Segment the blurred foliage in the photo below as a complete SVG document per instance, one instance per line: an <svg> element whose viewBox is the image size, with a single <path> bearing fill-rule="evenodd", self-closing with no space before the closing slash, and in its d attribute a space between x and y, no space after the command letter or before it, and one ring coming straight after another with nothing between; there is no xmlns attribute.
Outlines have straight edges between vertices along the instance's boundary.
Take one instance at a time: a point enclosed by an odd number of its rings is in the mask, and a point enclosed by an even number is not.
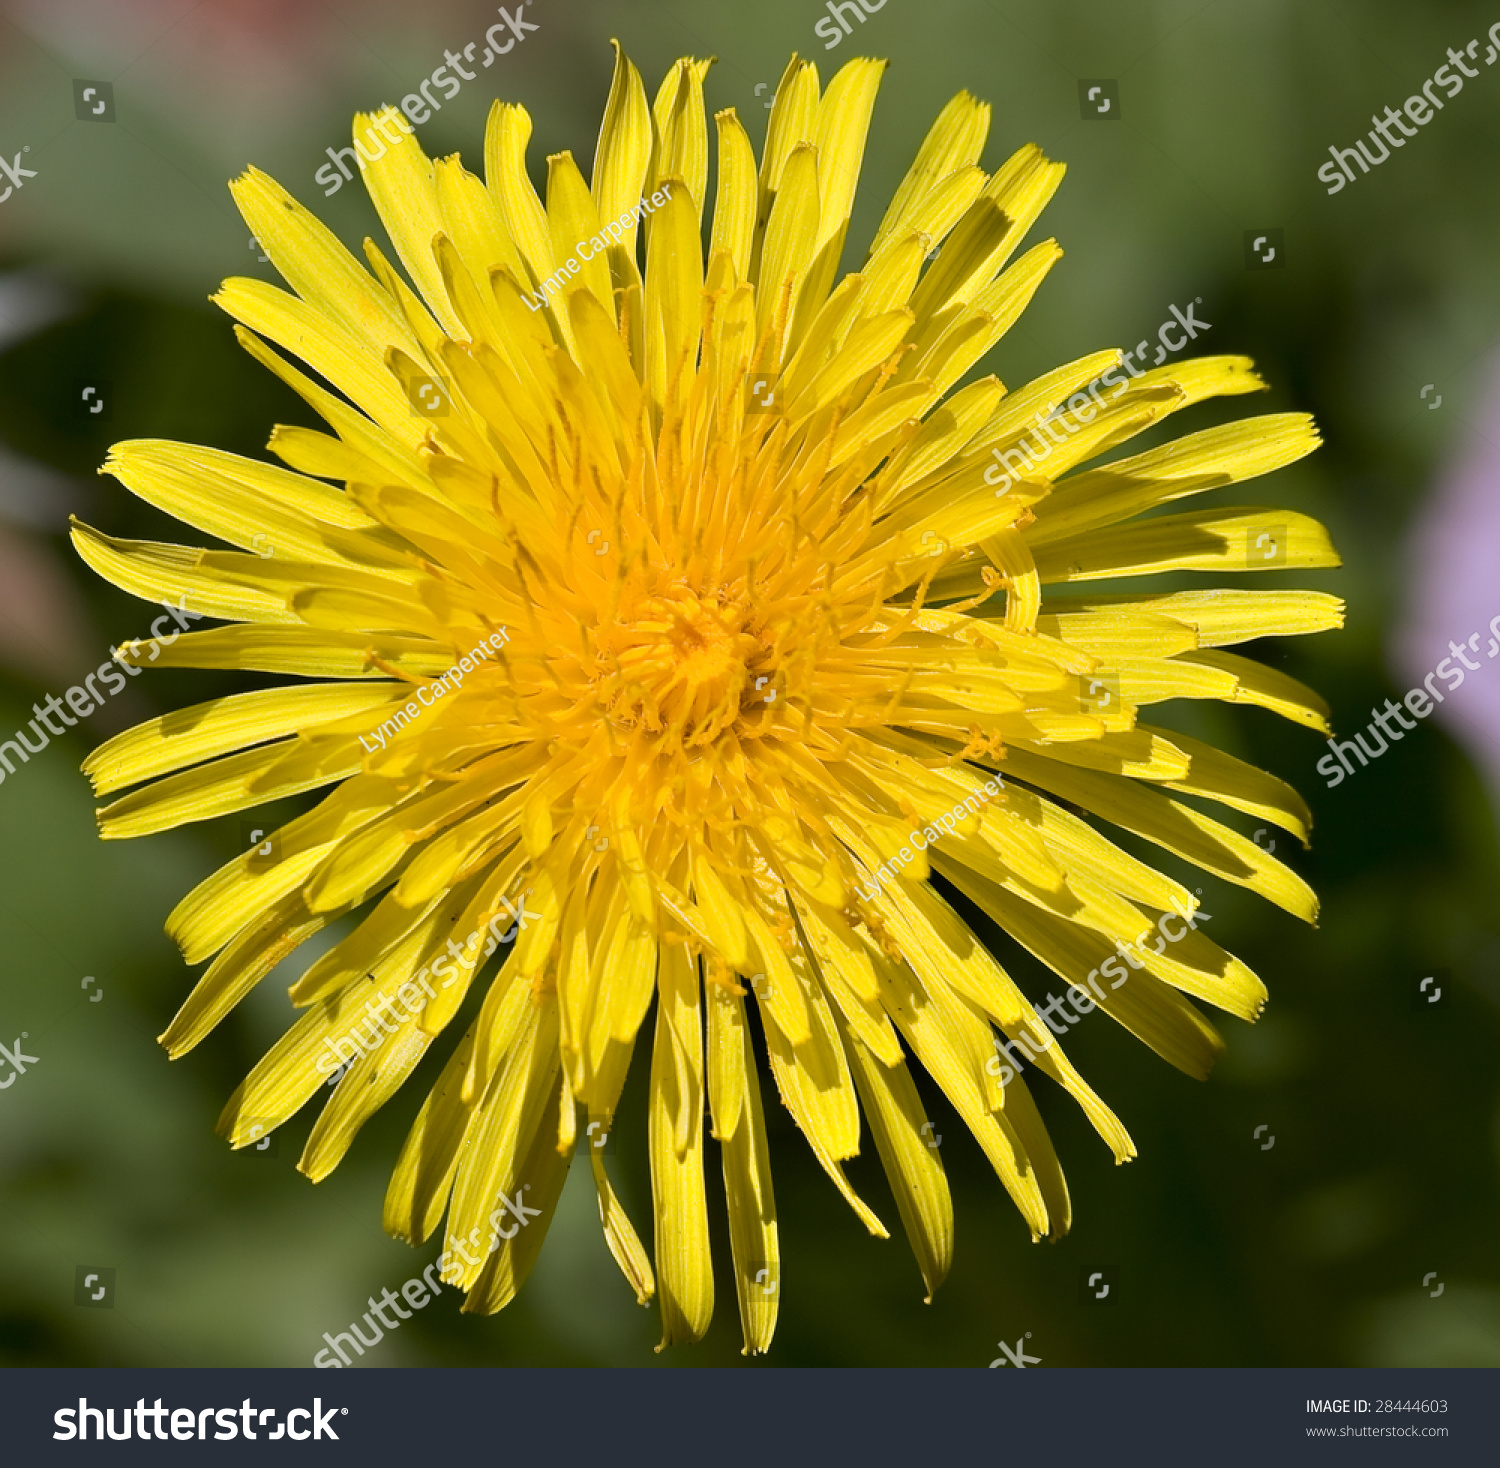
<svg viewBox="0 0 1500 1468"><path fill-rule="evenodd" d="M1331 793L1313 771L1319 738L1259 710L1211 707L1163 716L1297 782L1318 816L1314 850L1289 856L1323 898L1316 931L1223 883L1204 884L1213 935L1266 978L1273 1000L1258 1026L1222 1021L1230 1050L1208 1084L1190 1082L1099 1017L1070 1036L1073 1060L1134 1134L1140 1160L1118 1170L1074 1106L1044 1083L1037 1093L1074 1191L1074 1232L1057 1245L1032 1246L1005 1195L936 1089L922 1081L954 1192L958 1250L952 1277L928 1307L904 1240L870 1240L824 1180L763 1075L785 1259L773 1364L983 1365L1021 1335L1045 1364L1500 1364L1500 1033L1494 808L1472 765L1435 723ZM983 365L1012 385L1083 352L1153 336L1171 307L1202 296L1203 350L1252 354L1272 385L1267 398L1231 411L1312 410L1328 439L1323 451L1242 499L1291 505L1325 519L1347 561L1341 572L1297 577L1349 600L1344 633L1250 650L1323 690L1344 733L1393 692L1383 650L1403 608L1409 519L1476 414L1482 361L1500 336L1494 160L1500 73L1485 71L1404 152L1330 199L1315 170L1493 19L1478 5L1179 1L1082 8L1022 0L891 0L833 52L812 32L821 4L539 2L541 31L419 130L434 153L457 148L478 168L485 112L497 92L533 112L532 165L564 146L589 166L618 33L652 86L678 54L714 55L709 107L736 106L758 144L769 94L793 49L830 71L858 53L891 56L849 239L866 239L938 108L961 87L995 103L988 165L1032 139L1071 168L1041 227L1069 251L1024 319ZM219 1104L292 1013L279 972L194 1053L172 1066L154 1043L190 982L160 925L178 896L240 846L235 819L118 846L98 842L78 762L101 736L141 717L248 685L226 674L150 675L0 787L0 1043L24 1030L40 1064L0 1096L0 1363L298 1364L436 1254L386 1240L378 1225L386 1173L434 1072L430 1061L367 1128L342 1168L315 1192L292 1169L308 1116L287 1127L275 1155L233 1154L211 1134ZM259 455L273 422L310 422L300 402L245 357L205 295L228 273L268 277L221 190L226 170L254 160L318 207L312 175L356 108L396 99L491 22L492 9L459 3L393 14L326 5L348 57L313 70L293 109L237 110L232 131L200 75L192 107L136 63L155 44L144 30L115 55L41 45L33 6L15 5L0 53L0 149L30 145L38 177L0 211L0 266L50 268L74 296L72 315L0 356L0 442L66 476L49 528L10 531L63 576L94 634L75 666L0 680L0 737L146 625L150 610L88 576L63 543L69 511L119 535L177 539L167 520L92 473L112 438L177 437ZM377 1349L379 1364L724 1364L738 1360L739 1328L725 1272L708 1341L656 1357L657 1314L638 1309L601 1243L588 1177L575 1176L523 1296L495 1319L462 1318L450 1292ZM621 1193L649 1240L642 1045L622 1108ZM72 122L70 74L116 77L117 129ZM118 1269L114 1311L72 1305L77 1263ZM373 212L351 186L320 210L348 242L376 229ZM1077 78L1118 78L1121 121L1082 121ZM1285 269L1246 270L1244 231L1283 228ZM1060 986L992 930L995 949L1037 1000ZM895 1211L872 1155L849 1173L894 1228ZM1080 1271L1119 1269L1110 1307L1079 1305ZM1416 976L1444 969L1445 1004L1414 1008ZM108 421L81 412L79 383L108 384ZM712 1144L709 1187L721 1260L728 1255ZM1446 409L1428 413L1418 393L1439 383Z"/></svg>

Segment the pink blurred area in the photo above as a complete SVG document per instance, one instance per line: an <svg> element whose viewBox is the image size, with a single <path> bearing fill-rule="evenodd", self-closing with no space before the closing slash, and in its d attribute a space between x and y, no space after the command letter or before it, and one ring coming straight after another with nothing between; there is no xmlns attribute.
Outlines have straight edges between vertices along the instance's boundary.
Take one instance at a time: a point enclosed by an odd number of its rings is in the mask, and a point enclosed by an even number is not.
<svg viewBox="0 0 1500 1468"><path fill-rule="evenodd" d="M0 0L0 12L14 29L0 47L12 59L35 48L56 62L115 82L144 80L164 112L211 96L219 119L230 113L287 126L322 106L331 85L377 60L391 37L441 27L466 10L459 0L424 0L419 7L402 0Z"/></svg>
<svg viewBox="0 0 1500 1468"><path fill-rule="evenodd" d="M153 290L183 289L197 299L205 275L222 275L224 262L204 229L229 203L216 191L209 209L197 208L196 177L226 178L281 137L319 129L345 92L383 96L414 43L461 34L475 7L453 0L159 0L0 0L0 139L34 171L20 197L0 211L0 352L71 313L95 280L126 280ZM66 529L65 507L77 501L58 474L0 442L0 669L45 686L64 686L81 666L95 667L104 654L59 535ZM74 137L72 86L78 77L108 81L131 108L122 136ZM150 198L129 188L129 172L160 167ZM125 186L110 171L118 155L127 158ZM187 180L177 194L161 180Z"/></svg>
<svg viewBox="0 0 1500 1468"><path fill-rule="evenodd" d="M67 676L87 661L85 626L86 617L67 569L48 543L22 531L0 524L0 666L46 686L67 681Z"/></svg>
<svg viewBox="0 0 1500 1468"><path fill-rule="evenodd" d="M1500 359L1492 359L1488 388L1475 419L1466 425L1453 460L1419 514L1409 539L1413 592L1394 646L1400 681L1414 687L1451 653L1450 642L1462 643L1470 660L1481 666L1466 673L1462 685L1450 693L1434 715L1465 744L1486 773L1496 798L1500 803L1500 656L1490 657L1490 622L1500 614ZM1466 640L1478 633L1477 649Z"/></svg>
<svg viewBox="0 0 1500 1468"><path fill-rule="evenodd" d="M0 667L46 684L86 659L87 617L74 581L44 532L58 530L64 522L60 475L21 458L0 444ZM0 351L68 314L73 307L69 294L47 276L28 273L0 274Z"/></svg>
<svg viewBox="0 0 1500 1468"><path fill-rule="evenodd" d="M21 36L12 38L12 48L21 50L29 39L59 61L92 68L113 82L127 68L145 73L167 95L193 96L209 90L222 99L240 97L256 106L284 104L307 86L309 78L331 65L343 30L336 7L290 0L7 0L3 8Z"/></svg>

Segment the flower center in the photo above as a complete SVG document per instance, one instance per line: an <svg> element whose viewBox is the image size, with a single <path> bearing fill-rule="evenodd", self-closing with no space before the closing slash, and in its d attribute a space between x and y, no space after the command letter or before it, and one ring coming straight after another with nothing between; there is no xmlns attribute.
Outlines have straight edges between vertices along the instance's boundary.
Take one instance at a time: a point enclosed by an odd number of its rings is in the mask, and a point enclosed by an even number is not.
<svg viewBox="0 0 1500 1468"><path fill-rule="evenodd" d="M701 745L711 741L737 719L755 661L767 650L762 640L747 629L749 606L718 593L702 597L684 586L661 592L641 592L622 605L613 622L597 629L598 673L596 688L609 718L623 729L675 734L683 743Z"/></svg>

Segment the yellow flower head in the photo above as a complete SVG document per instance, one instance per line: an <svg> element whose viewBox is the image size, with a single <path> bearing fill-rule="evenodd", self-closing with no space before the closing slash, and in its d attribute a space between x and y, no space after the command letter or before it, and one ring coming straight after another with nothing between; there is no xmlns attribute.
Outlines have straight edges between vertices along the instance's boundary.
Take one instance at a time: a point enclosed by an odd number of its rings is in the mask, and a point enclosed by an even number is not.
<svg viewBox="0 0 1500 1468"><path fill-rule="evenodd" d="M385 1227L416 1244L447 1218L441 1270L478 1312L504 1307L534 1262L576 1146L588 1149L607 1244L642 1301L660 1294L665 1342L700 1337L714 1305L704 1176L705 1130L719 1143L745 1347L767 1348L780 1298L777 1228L753 1030L759 1029L779 1095L834 1184L871 1233L888 1232L842 1174L867 1124L930 1292L950 1265L953 1217L942 1161L906 1060L915 1056L974 1135L1036 1238L1068 1229L1068 1189L1022 1072L1034 1069L1073 1094L1119 1161L1135 1154L1127 1132L1066 1059L1052 1002L1045 1023L953 905L970 902L1068 983L1076 1010L1100 1008L1181 1070L1203 1077L1223 1043L1190 997L1252 1019L1265 998L1258 978L1195 927L1196 895L1108 840L1083 811L1313 919L1316 899L1291 871L1194 802L1212 800L1306 839L1310 814L1288 785L1200 742L1141 721L1144 706L1176 697L1252 702L1323 729L1317 695L1224 646L1340 625L1339 601L1315 592L1229 590L1051 596L1056 585L1166 573L1337 565L1322 527L1288 510L1158 507L1282 467L1319 442L1304 414L1255 417L1080 470L1183 407L1262 386L1244 358L1214 356L1147 369L1116 349L1097 352L1011 392L992 375L952 389L1008 330L1061 252L1048 240L1009 263L1064 172L1028 146L991 174L980 165L990 108L960 93L937 119L854 274L837 275L882 62L854 60L821 91L815 66L794 59L781 79L760 164L733 109L717 113L717 180L707 244L706 61L680 60L649 106L638 71L619 53L590 184L567 151L549 158L545 205L526 175L527 112L498 102L489 117L483 182L453 157L430 162L391 108L355 125L385 151L360 167L405 274L367 240L368 270L282 188L253 169L232 185L240 210L292 292L233 278L217 297L250 352L304 397L333 432L278 426L269 444L287 469L171 442L123 442L105 465L131 491L237 550L122 542L77 525L79 554L114 584L225 624L119 650L121 661L286 674L306 681L216 700L145 724L103 745L85 766L101 794L140 785L99 812L105 837L137 836L325 787L321 802L198 886L167 923L189 964L213 959L162 1041L181 1056L299 944L351 918L289 991L304 1012L231 1097L220 1127L240 1147L327 1094L299 1167L320 1180L446 1029L462 1032L414 1123L386 1196ZM606 1176L604 1143L652 1000L648 1123L655 1267Z"/></svg>

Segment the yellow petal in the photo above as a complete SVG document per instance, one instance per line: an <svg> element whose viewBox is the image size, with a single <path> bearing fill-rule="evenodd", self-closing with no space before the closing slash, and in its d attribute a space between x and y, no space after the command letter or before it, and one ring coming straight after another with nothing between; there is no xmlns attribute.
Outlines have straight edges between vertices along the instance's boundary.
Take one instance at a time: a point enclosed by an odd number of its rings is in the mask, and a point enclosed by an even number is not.
<svg viewBox="0 0 1500 1468"><path fill-rule="evenodd" d="M754 155L748 135L732 108L715 114L718 137L718 169L710 255L724 249L730 254L737 280L748 278L755 230L758 193Z"/></svg>
<svg viewBox="0 0 1500 1468"><path fill-rule="evenodd" d="M951 1199L939 1151L943 1139L927 1117L903 1059L889 1066L882 1064L853 1035L845 1034L852 1073L864 1104L866 1117L911 1246L926 1285L928 1303L947 1275L952 1260L953 1220Z"/></svg>
<svg viewBox="0 0 1500 1468"><path fill-rule="evenodd" d="M618 41L612 40L615 53L614 73L594 158L591 192L600 219L609 223L633 211L642 194L653 146L652 119L640 74L626 56ZM625 224L619 245L614 247L633 260L637 233L637 222L633 217Z"/></svg>
<svg viewBox="0 0 1500 1468"><path fill-rule="evenodd" d="M741 997L715 985L708 994L710 1081L716 1135L721 1141L732 1254L746 1355L767 1350L778 1313L781 1283L776 1213L758 1082ZM732 1124L728 1120L728 1104L721 1110L721 1099L732 1096L738 1099Z"/></svg>
<svg viewBox="0 0 1500 1468"><path fill-rule="evenodd" d="M714 1294L703 1164L704 1090L702 1001L696 965L678 944L663 949L658 982L658 1006L650 1082L649 1135L658 1284L663 1323L662 1346L702 1338L712 1317Z"/></svg>

